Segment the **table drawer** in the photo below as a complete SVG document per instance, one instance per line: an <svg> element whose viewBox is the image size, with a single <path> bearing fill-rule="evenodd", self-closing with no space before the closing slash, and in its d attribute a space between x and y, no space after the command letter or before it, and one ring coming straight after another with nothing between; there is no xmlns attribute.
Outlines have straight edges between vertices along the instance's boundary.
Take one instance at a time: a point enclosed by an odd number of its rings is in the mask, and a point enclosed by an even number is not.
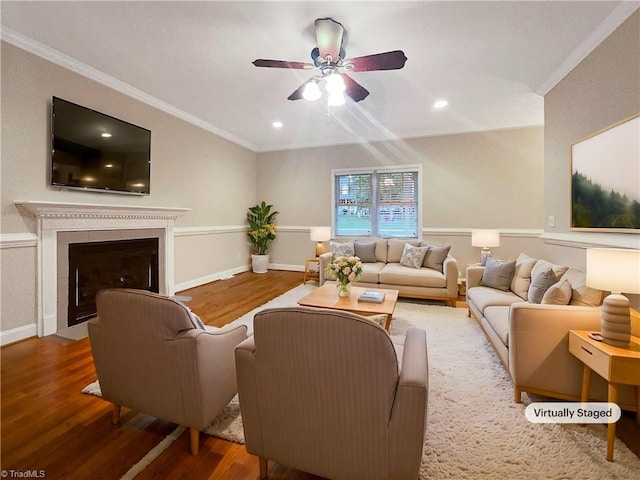
<svg viewBox="0 0 640 480"><path fill-rule="evenodd" d="M569 338L569 348L570 352L585 364L589 366L594 371L607 380L610 372L610 356L594 347L586 340L574 334L570 333Z"/></svg>

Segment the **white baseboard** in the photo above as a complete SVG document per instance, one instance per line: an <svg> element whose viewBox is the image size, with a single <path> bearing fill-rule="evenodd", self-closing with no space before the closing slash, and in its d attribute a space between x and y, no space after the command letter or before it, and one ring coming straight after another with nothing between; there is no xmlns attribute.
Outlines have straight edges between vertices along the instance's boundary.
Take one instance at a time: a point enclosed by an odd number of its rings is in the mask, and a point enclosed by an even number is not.
<svg viewBox="0 0 640 480"><path fill-rule="evenodd" d="M184 282L176 283L174 287L175 292L179 292L215 281L231 277L238 273L242 273L251 269L250 265L243 266L228 270L219 272L209 275L190 280Z"/></svg>
<svg viewBox="0 0 640 480"><path fill-rule="evenodd" d="M24 339L32 337L37 336L37 327L36 323L30 324L14 328L6 331L0 332L0 345L4 346Z"/></svg>

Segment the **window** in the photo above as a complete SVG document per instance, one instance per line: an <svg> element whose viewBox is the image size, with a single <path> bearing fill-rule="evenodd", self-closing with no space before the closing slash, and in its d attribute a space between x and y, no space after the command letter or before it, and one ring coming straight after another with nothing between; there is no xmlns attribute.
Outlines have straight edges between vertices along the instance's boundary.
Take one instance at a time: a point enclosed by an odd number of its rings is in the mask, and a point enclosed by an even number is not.
<svg viewBox="0 0 640 480"><path fill-rule="evenodd" d="M333 224L335 236L418 237L420 213L419 204L420 167L407 168L349 171L338 170L333 171L334 183L333 208Z"/></svg>

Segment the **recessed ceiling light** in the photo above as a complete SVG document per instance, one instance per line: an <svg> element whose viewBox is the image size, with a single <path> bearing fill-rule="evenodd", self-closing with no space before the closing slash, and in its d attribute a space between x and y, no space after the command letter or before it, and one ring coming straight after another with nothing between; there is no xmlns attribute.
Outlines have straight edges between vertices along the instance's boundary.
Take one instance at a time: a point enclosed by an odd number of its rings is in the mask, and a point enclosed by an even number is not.
<svg viewBox="0 0 640 480"><path fill-rule="evenodd" d="M448 104L448 102L446 100L442 99L440 99L433 104L433 108L437 109L441 109L447 106Z"/></svg>
<svg viewBox="0 0 640 480"><path fill-rule="evenodd" d="M283 123L279 121L274 121L272 124L273 128L279 129L283 127Z"/></svg>
<svg viewBox="0 0 640 480"><path fill-rule="evenodd" d="M101 134L101 137L105 138L109 138L113 135L107 132L105 132Z"/></svg>

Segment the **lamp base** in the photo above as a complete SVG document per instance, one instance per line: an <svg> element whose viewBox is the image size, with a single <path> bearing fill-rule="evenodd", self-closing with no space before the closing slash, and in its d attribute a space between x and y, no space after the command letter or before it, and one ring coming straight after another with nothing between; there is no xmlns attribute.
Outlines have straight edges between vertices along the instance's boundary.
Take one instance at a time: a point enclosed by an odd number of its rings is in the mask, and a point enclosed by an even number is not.
<svg viewBox="0 0 640 480"><path fill-rule="evenodd" d="M624 347L629 346L631 335L631 324L628 298L619 294L611 294L606 297L602 306L601 329L601 334L603 338L603 342L613 346Z"/></svg>
<svg viewBox="0 0 640 480"><path fill-rule="evenodd" d="M323 254L326 253L326 248L323 242L318 242L316 243L315 252L315 256L318 257Z"/></svg>
<svg viewBox="0 0 640 480"><path fill-rule="evenodd" d="M485 266L488 258L491 256L491 252L490 252L489 248L485 247L481 249L481 266Z"/></svg>

